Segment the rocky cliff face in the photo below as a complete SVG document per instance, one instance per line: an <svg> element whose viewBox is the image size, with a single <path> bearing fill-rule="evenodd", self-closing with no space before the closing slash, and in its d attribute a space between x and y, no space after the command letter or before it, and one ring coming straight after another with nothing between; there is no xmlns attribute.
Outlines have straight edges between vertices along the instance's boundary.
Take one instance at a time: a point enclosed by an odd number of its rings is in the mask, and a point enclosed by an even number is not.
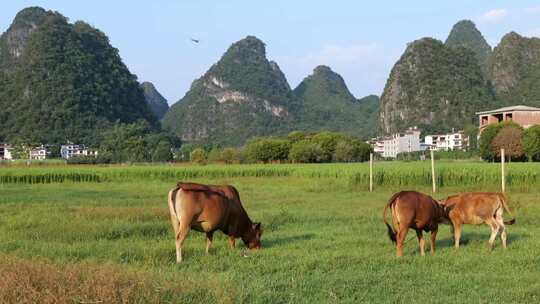
<svg viewBox="0 0 540 304"><path fill-rule="evenodd" d="M498 96L505 98L511 95L521 95L527 88L527 83L534 87L534 75L538 73L540 62L540 39L523 37L513 31L505 35L494 50L489 63L489 78ZM536 86L540 85L537 81ZM534 98L540 98L539 95Z"/></svg>
<svg viewBox="0 0 540 304"><path fill-rule="evenodd" d="M283 74L276 63L269 61L266 56L264 43L255 37L249 36L230 46L222 58L207 71L204 76L194 82L186 95L178 102L172 106L163 119L163 125L182 139L188 141L219 143L225 145L238 145L243 143L249 138L254 136L276 134L287 131L293 118L289 110L291 99L290 88Z"/></svg>
<svg viewBox="0 0 540 304"><path fill-rule="evenodd" d="M7 71L12 71L14 67L19 61L24 52L29 37L47 18L55 15L56 14L39 7L29 7L19 12L14 19L11 25L7 30L0 38L0 69Z"/></svg>
<svg viewBox="0 0 540 304"><path fill-rule="evenodd" d="M376 115L376 109L378 106L378 97L374 105L372 97L361 101L357 100L349 91L342 77L326 66L319 66L314 69L312 74L307 77L294 89L293 94L299 104L299 109L297 115L298 120L295 129L313 132L326 130L343 132L352 135L367 137L373 135L374 125L373 119Z"/></svg>
<svg viewBox="0 0 540 304"><path fill-rule="evenodd" d="M485 75L487 74L488 61L492 51L491 47L484 38L480 31L478 30L473 22L469 20L462 20L455 24L452 29L445 43L445 45L453 48L464 47L473 51Z"/></svg>
<svg viewBox="0 0 540 304"><path fill-rule="evenodd" d="M459 48L447 47L440 41L430 38L423 38L409 44L406 50L392 70L381 98L381 106L379 118L380 127L384 133L396 132L415 125L431 131L446 130L453 127L460 128L473 120L475 111L485 108L492 101L492 97L487 86L480 67L474 53L466 48Z"/></svg>
<svg viewBox="0 0 540 304"><path fill-rule="evenodd" d="M157 90L153 84L149 82L140 83L144 93L145 99L152 112L155 114L158 119L162 119L165 114L169 108L167 101Z"/></svg>

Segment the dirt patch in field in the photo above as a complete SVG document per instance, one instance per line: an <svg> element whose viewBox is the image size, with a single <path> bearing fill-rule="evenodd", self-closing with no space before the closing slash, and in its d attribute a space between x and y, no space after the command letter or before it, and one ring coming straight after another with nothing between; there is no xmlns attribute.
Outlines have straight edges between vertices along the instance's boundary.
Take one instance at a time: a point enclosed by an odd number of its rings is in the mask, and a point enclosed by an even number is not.
<svg viewBox="0 0 540 304"><path fill-rule="evenodd" d="M30 261L13 257L0 255L0 303L157 303L168 302L172 299L179 299L193 292L184 282L183 287L162 286L156 281L141 273L129 272L113 265L98 265L75 264L60 266L43 261Z"/></svg>

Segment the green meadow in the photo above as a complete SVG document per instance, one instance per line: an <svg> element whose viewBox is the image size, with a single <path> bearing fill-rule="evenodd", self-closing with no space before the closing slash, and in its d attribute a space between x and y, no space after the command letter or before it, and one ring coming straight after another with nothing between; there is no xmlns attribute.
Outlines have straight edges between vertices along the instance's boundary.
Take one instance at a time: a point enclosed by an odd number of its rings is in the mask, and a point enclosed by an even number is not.
<svg viewBox="0 0 540 304"><path fill-rule="evenodd" d="M536 164L513 163L508 166L508 204L518 220L514 226L508 226L509 248L503 251L498 238L494 251L488 251L489 228L485 226L465 226L459 251L453 249L448 225L440 226L435 256L419 257L417 240L413 231L409 232L404 257L398 260L382 220L382 209L394 191L410 189L431 193L430 163L385 162L375 164L375 192L367 192L368 164L290 165L218 165L199 167L153 166L83 167L72 166L0 167L0 302L80 303L435 303L537 303L540 299L540 228L538 221L540 210L540 166ZM232 184L238 188L244 205L252 219L263 223L263 250L247 251L239 239L237 249L229 249L224 234L216 233L210 254L206 256L204 234L192 231L184 245L184 262L176 265L173 233L170 223L166 198L168 190L180 179L213 184ZM497 191L500 187L499 164L463 162L437 164L438 198L464 191Z"/></svg>

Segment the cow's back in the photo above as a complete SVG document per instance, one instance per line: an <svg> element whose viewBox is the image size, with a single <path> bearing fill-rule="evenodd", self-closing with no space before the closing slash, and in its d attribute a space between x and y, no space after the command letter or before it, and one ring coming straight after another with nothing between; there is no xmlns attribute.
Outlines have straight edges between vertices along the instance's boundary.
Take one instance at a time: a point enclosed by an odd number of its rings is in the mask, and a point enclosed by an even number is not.
<svg viewBox="0 0 540 304"><path fill-rule="evenodd" d="M220 229L228 215L229 211L229 200L223 195L217 192L206 189L184 188L180 187L176 196L175 207L175 211L180 221L189 221L192 228L195 230L208 232Z"/></svg>
<svg viewBox="0 0 540 304"><path fill-rule="evenodd" d="M449 210L449 217L455 220L459 219L461 223L472 224L481 224L487 219L493 217L497 209L501 208L500 193L478 192L470 192L450 197L446 200L445 204Z"/></svg>
<svg viewBox="0 0 540 304"><path fill-rule="evenodd" d="M404 191L395 197L394 209L399 222L403 221L411 227L419 229L430 230L436 226L439 216L437 208L437 203L430 196L414 191Z"/></svg>

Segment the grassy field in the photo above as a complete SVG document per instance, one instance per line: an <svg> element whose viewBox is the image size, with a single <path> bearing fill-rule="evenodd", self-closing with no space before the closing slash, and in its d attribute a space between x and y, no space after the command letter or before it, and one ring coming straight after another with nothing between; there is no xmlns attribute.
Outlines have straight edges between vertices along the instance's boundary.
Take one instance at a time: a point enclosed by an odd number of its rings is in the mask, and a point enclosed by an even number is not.
<svg viewBox="0 0 540 304"><path fill-rule="evenodd" d="M509 190L510 206L517 217L517 224L509 227L509 247L505 252L498 241L494 252L488 252L489 228L466 226L462 237L463 245L457 253L451 246L449 228L442 225L437 244L439 249L434 256L420 257L414 232L409 233L404 259L395 259L395 250L387 236L381 217L383 206L394 191L405 189L399 185L381 185L373 194L351 186L349 177L355 172L345 165L310 167L297 169L292 165L286 168L304 173L264 175L249 174L234 176L194 176L191 180L208 183L231 183L239 189L245 206L252 219L264 223L263 251L246 253L243 245L231 251L223 234L217 232L211 254L204 255L204 234L192 232L185 243L185 263L175 264L173 233L169 222L166 193L174 184L174 176L115 175L106 170L131 170L93 167L50 169L49 173L55 170L94 171L105 176L101 181L33 183L0 183L0 302L71 303L101 301L108 303L354 303L362 302L393 303L397 302L484 303L537 303L540 299L540 241L537 221L540 210L540 189L514 185ZM465 190L496 190L496 185L465 183L460 186L443 186L437 198ZM0 174L37 174L49 168L0 168ZM404 187L428 192L430 187L422 185ZM316 172L337 172L338 176L316 175ZM217 166L200 170L220 170ZM143 167L134 170L157 170Z"/></svg>

